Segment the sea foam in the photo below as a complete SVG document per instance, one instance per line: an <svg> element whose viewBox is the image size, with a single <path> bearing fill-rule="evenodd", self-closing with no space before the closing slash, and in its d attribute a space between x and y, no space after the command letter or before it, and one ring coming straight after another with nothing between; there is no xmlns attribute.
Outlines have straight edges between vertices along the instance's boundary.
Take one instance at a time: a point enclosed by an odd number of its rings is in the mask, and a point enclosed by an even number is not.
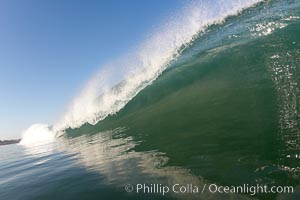
<svg viewBox="0 0 300 200"><path fill-rule="evenodd" d="M22 132L22 138L20 142L21 145L28 146L34 146L42 144L46 144L54 141L55 139L55 134L47 124L33 124L26 130Z"/></svg>

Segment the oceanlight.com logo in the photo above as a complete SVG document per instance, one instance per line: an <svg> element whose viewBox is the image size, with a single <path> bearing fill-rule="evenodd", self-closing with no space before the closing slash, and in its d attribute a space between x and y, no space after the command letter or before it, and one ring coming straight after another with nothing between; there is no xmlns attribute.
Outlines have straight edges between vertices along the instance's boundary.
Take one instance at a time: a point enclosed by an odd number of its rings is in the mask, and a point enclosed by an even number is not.
<svg viewBox="0 0 300 200"><path fill-rule="evenodd" d="M253 196L257 194L270 194L291 193L295 192L293 186L272 186L268 187L267 185L262 186L258 184L253 186L254 185L245 184L238 186L220 186L216 184L204 184L200 186L192 184L175 184L171 186L160 184L147 184L137 184L136 185L128 184L125 187L125 191L127 192L139 194L158 194L165 195L169 193L180 194L195 194L210 193L215 194L213 193L226 194L247 194Z"/></svg>

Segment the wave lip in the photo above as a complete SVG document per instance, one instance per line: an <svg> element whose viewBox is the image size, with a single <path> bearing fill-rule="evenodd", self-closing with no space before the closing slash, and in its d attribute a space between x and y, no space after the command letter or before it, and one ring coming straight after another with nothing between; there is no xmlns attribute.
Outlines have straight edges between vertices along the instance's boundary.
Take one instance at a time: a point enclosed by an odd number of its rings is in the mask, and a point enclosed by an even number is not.
<svg viewBox="0 0 300 200"><path fill-rule="evenodd" d="M140 46L137 50L124 59L102 67L98 74L93 78L89 82L77 98L74 99L68 110L59 122L55 124L54 129L57 133L68 128L75 128L79 127L85 123L95 124L108 116L116 113L120 110L134 97L142 90L149 85L175 60L180 56L184 49L188 48L197 37L202 32L209 26L213 24L221 24L228 16L235 15L244 9L254 5L262 0L226 0L213 2L211 1L201 1L193 2L187 6L177 15L172 17L143 43Z"/></svg>

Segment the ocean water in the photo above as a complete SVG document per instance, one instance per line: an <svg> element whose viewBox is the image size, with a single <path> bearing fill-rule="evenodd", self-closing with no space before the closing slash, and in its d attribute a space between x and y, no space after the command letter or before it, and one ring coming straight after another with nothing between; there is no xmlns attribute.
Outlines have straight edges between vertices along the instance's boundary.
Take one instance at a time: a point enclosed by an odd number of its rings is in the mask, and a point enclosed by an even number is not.
<svg viewBox="0 0 300 200"><path fill-rule="evenodd" d="M140 54L133 53L130 60L121 60L125 67L120 70L111 65L98 73L75 100L60 122L52 126L36 124L25 132L21 144L0 146L0 199L32 200L39 199L206 199L300 199L300 25L300 0L275 0L273 1L215 1L192 3L183 10L184 17L174 18L175 22L169 23L141 46ZM293 186L293 193L213 193L205 187L210 184L222 186L260 185L273 186ZM160 192L136 192L137 184L167 186L171 188L175 184L196 186L201 189L198 193L188 192L169 192L164 195ZM128 184L133 187L133 191L127 192Z"/></svg>

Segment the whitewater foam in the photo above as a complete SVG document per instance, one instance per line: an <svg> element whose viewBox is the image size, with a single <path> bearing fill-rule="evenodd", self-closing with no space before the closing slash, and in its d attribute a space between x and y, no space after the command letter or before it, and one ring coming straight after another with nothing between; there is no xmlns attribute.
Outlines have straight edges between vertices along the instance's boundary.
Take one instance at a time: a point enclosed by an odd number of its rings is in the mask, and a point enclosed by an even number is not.
<svg viewBox="0 0 300 200"><path fill-rule="evenodd" d="M45 144L52 142L55 140L55 134L47 124L33 124L26 130L22 132L22 138L20 142L21 145L28 146L34 146L38 145Z"/></svg>
<svg viewBox="0 0 300 200"><path fill-rule="evenodd" d="M79 127L85 123L95 124L109 115L113 115L121 109L135 96L142 90L149 85L175 60L181 55L182 51L192 43L198 35L206 29L209 25L222 23L228 16L237 14L244 9L254 5L262 0L235 1L237 0L225 1L207 1L195 1L186 6L178 15L170 17L164 25L158 28L156 32L153 34L132 53L125 56L125 58L103 66L96 76L92 78L78 96L72 102L68 110L58 122L53 126L56 132L62 131L67 128L74 128Z"/></svg>

